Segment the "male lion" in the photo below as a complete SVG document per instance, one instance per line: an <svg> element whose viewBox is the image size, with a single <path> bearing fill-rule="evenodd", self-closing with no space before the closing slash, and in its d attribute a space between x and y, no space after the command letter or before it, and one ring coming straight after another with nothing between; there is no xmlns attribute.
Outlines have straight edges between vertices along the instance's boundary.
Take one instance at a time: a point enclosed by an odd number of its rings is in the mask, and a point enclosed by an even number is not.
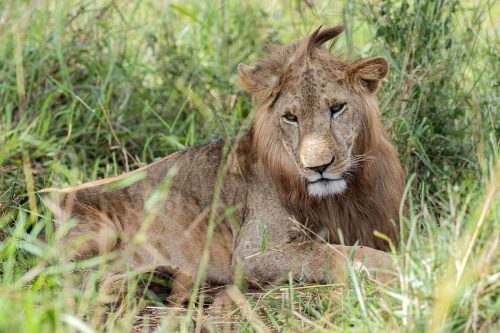
<svg viewBox="0 0 500 333"><path fill-rule="evenodd" d="M285 46L271 45L269 54L253 67L239 64L239 84L252 96L258 108L252 125L246 134L232 143L235 149L225 149L225 142L217 142L176 153L131 173L66 189L47 189L40 192L62 192L61 204L78 223L65 236L65 243L82 258L113 250L127 254L131 265L139 271L154 267L165 267L173 272L183 287L188 286L196 275L206 246L208 259L204 272L206 281L225 284L232 282L235 270L239 266L247 280L262 283L279 283L292 274L294 278L320 282L340 278L347 270L346 257L354 250L354 262L370 271L377 268L388 269L392 266L389 256L380 250L388 250L388 242L374 235L375 230L384 234L393 242L397 241L398 215L403 189L403 174L396 152L380 123L375 92L388 70L388 62L382 57L368 58L346 63L321 46L344 31L342 26L318 29L309 36ZM151 195L160 185L168 189L168 195ZM126 177L134 177L138 181L128 184L122 180ZM387 275L382 273L374 276L385 281ZM229 213L228 207L238 207L235 213ZM137 242L138 234L145 242Z"/></svg>

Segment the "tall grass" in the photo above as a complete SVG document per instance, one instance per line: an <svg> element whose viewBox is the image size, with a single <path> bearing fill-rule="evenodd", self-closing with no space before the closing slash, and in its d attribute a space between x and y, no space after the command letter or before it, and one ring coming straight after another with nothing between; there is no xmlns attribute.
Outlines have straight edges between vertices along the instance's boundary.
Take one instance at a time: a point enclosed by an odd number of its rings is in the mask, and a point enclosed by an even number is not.
<svg viewBox="0 0 500 333"><path fill-rule="evenodd" d="M7 0L0 4L0 332L77 332L146 330L153 325L160 331L193 330L202 314L195 312L192 321L163 308L169 281L157 276L132 272L124 290L126 302L113 304L98 279L112 267L113 254L80 262L69 261L56 241L60 235L52 230L52 212L33 201L22 206L19 199L27 193L48 186L72 185L134 169L179 149L216 139L232 137L248 124L245 119L252 116L250 101L234 84L237 63L251 63L261 52L262 43L279 39L286 41L305 35L319 25L346 24L349 33L336 45L350 57L384 55L390 62L391 72L379 94L383 120L390 131L408 175L409 214L403 220L403 240L395 257L400 282L389 290L380 290L361 277L338 285L305 285L295 281L254 294L234 288L228 292L239 308L223 321L222 327L232 321L243 331L287 330L292 331L381 331L479 332L499 330L499 203L500 169L499 165L498 46L494 17L500 13L493 1L438 0L406 1L256 1L159 1L57 0L25 1ZM48 241L38 237L43 230ZM158 286L144 291L153 282Z"/></svg>

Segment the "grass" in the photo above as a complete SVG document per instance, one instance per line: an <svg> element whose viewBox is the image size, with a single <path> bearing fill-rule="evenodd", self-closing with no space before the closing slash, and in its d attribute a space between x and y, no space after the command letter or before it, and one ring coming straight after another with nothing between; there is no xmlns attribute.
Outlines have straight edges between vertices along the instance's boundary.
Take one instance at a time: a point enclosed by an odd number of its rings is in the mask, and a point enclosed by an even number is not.
<svg viewBox="0 0 500 333"><path fill-rule="evenodd" d="M176 319L162 307L166 288L151 289L137 298L136 291L151 282L166 287L169 282L159 276L131 274L125 290L127 302L112 307L97 280L111 267L112 257L99 257L80 262L69 262L55 240L51 211L33 201L21 207L20 198L34 189L77 184L134 169L177 150L218 138L230 138L246 126L245 118L252 116L250 100L234 84L237 63L255 61L264 42L281 39L287 41L304 35L319 25L346 24L348 31L336 47L350 57L384 55L390 62L391 72L379 93L383 120L397 146L407 174L409 214L403 219L402 240L396 255L399 283L389 290L379 290L358 275L344 285L304 285L295 281L257 293L245 293L233 287L230 294L239 309L225 322L235 321L242 332L277 330L293 331L412 332L491 332L500 330L499 193L500 188L498 86L499 61L496 18L500 8L492 1L427 0L349 1L289 1L226 1L210 2L198 1L24 0L7 0L0 3L0 332L77 332L145 330L154 323L158 332L193 330L201 312L196 308L192 320ZM50 237L47 243L37 237L44 230ZM99 320L107 312L107 321Z"/></svg>

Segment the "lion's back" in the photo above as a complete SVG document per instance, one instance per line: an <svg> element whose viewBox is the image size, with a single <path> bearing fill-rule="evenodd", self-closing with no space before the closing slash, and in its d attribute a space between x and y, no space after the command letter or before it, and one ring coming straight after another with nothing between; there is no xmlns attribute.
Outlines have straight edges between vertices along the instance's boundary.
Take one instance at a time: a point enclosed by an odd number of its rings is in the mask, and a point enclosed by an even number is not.
<svg viewBox="0 0 500 333"><path fill-rule="evenodd" d="M124 205L133 209L141 209L148 197L156 190L174 191L176 196L194 195L198 197L208 197L207 193L212 189L215 184L216 175L222 158L223 140L180 151L133 171L117 176L94 181L75 186L64 188L47 188L39 191L39 193L52 193L58 196L62 205L71 204L89 205L99 208L111 205L121 206L122 210Z"/></svg>

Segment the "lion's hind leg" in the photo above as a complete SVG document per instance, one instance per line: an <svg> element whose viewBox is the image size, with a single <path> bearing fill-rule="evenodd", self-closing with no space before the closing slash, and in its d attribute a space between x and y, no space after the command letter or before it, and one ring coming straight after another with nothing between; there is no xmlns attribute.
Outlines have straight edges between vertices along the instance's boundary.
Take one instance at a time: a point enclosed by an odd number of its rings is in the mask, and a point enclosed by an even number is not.
<svg viewBox="0 0 500 333"><path fill-rule="evenodd" d="M62 249L73 259L85 259L112 251L118 243L118 231L111 218L99 210L91 206L77 203L72 209L71 216L76 220L76 224L70 228L62 238Z"/></svg>
<svg viewBox="0 0 500 333"><path fill-rule="evenodd" d="M138 276L135 274L150 273L156 275L162 278L167 278L171 282L169 294L166 300L167 306L171 308L183 308L186 304L191 294L191 289L194 283L194 278L190 275L178 269L162 265L147 265L134 267L131 272L109 271L101 278L100 285L101 294L107 295L107 299L113 302L122 298L126 292L127 281L133 276ZM143 294L146 288L155 292L160 291L164 288L158 289L160 285L156 285L156 282L151 283L143 280L138 290L138 295Z"/></svg>

